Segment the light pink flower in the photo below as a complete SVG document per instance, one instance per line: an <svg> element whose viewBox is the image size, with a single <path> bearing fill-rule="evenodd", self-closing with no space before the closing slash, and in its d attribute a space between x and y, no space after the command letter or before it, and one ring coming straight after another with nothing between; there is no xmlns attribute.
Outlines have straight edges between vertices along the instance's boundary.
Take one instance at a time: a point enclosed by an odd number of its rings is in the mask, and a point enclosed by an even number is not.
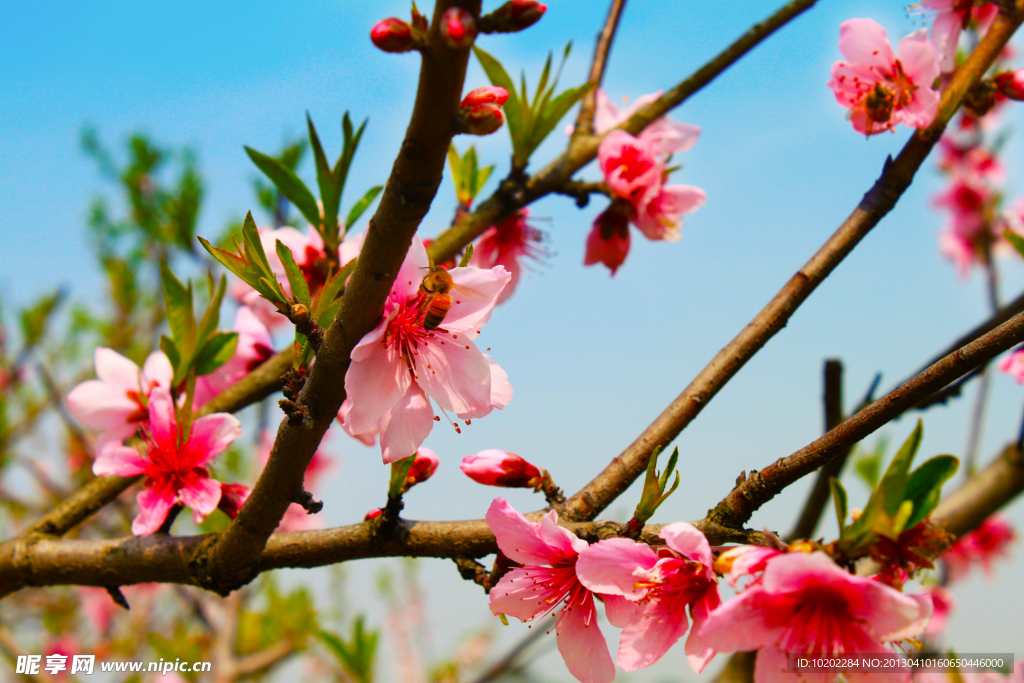
<svg viewBox="0 0 1024 683"><path fill-rule="evenodd" d="M1008 556L1008 547L1016 538L1015 531L1006 518L997 513L989 517L975 530L959 538L941 558L945 562L950 582L961 580L969 573L972 567L981 565L986 575L991 579L993 572L992 565L996 559Z"/></svg>
<svg viewBox="0 0 1024 683"><path fill-rule="evenodd" d="M956 606L956 600L952 592L940 586L929 586L924 588L924 593L931 598L933 607L932 616L924 633L925 638L933 641L939 637L945 632L949 618Z"/></svg>
<svg viewBox="0 0 1024 683"><path fill-rule="evenodd" d="M658 661L688 630L687 607L693 619L693 628L686 644L687 659L698 674L716 653L701 638L699 631L707 617L720 603L710 547L704 535L690 524L681 522L666 526L659 534L666 542L668 548L656 551L646 544L623 538L606 539L582 551L577 566L577 573L584 586L597 593L625 598L629 603L614 603L614 607L608 607L608 616L613 625L624 627L620 641L617 663L623 670L630 671L649 666Z"/></svg>
<svg viewBox="0 0 1024 683"><path fill-rule="evenodd" d="M515 510L502 498L496 498L488 509L486 519L503 554L523 566L508 572L490 592L489 603L493 614L509 614L525 623L558 610L556 629L558 649L570 673L582 683L610 683L615 677L614 665L597 622L598 617L593 595L577 578L577 560L588 544L569 531L557 525L558 514L554 511L546 512L540 524L531 522Z"/></svg>
<svg viewBox="0 0 1024 683"><path fill-rule="evenodd" d="M654 143L657 154L665 158L672 154L689 150L698 140L701 130L699 126L678 122L671 122L667 115L654 121L639 133L639 138ZM602 134L624 123L643 107L661 97L662 91L640 96L631 104L620 112L618 108L608 97L604 89L597 89L596 96L594 123L595 133Z"/></svg>
<svg viewBox="0 0 1024 683"><path fill-rule="evenodd" d="M511 275L511 280L498 297L496 304L502 303L511 296L517 285L521 275L522 267L520 260L526 258L538 260L546 253L539 245L545 237L542 232L528 224L529 208L523 208L484 232L476 243L470 265L484 269L489 269L499 265L504 267Z"/></svg>
<svg viewBox="0 0 1024 683"><path fill-rule="evenodd" d="M195 419L188 435L181 439L175 413L175 406L169 392L162 387L156 387L149 394L148 425L142 430L146 445L146 454L117 443L110 443L101 450L93 466L95 476L113 475L126 476L145 475L145 488L136 495L140 510L132 525L132 533L140 536L155 533L164 522L170 509L177 503L192 508L194 521L198 524L217 507L221 496L221 483L210 477L206 465L229 446L241 433L241 424L233 415L217 413Z"/></svg>
<svg viewBox="0 0 1024 683"><path fill-rule="evenodd" d="M1009 375L1019 383L1024 383L1024 347L1020 347L1005 356L999 365L999 369Z"/></svg>
<svg viewBox="0 0 1024 683"><path fill-rule="evenodd" d="M501 265L488 270L471 267L454 268L449 273L456 286L451 293L451 308L438 328L430 331L424 327L424 297L418 290L429 266L426 251L417 236L413 242L386 301L383 321L362 339L352 352L352 361L345 379L347 398L341 412L345 432L355 435L379 430L384 463L390 463L415 453L431 430L435 420L430 398L444 411L455 413L459 419L466 420L486 416L494 408L503 408L512 396L505 372L476 347L473 341L489 318L498 297L511 278Z"/></svg>
<svg viewBox="0 0 1024 683"><path fill-rule="evenodd" d="M905 595L870 578L854 576L840 568L826 554L794 552L781 555L769 561L761 580L712 612L699 632L707 645L721 652L758 650L754 675L754 683L787 683L793 677L786 673L786 653L812 653L827 656L882 652L884 643L915 637L924 630L932 611L931 600L926 596ZM854 673L843 674L852 682L862 680L874 683L905 680L905 674L876 674L869 675ZM835 674L805 675L804 680L814 679L827 683Z"/></svg>
<svg viewBox="0 0 1024 683"><path fill-rule="evenodd" d="M598 148L598 161L606 183L613 194L635 205L646 195L661 186L664 167L658 156L656 145L650 140L639 139L621 130L614 130L603 139Z"/></svg>
<svg viewBox="0 0 1024 683"><path fill-rule="evenodd" d="M993 3L984 3L979 7L975 7L975 0L922 0L920 6L927 10L934 10L936 14L931 30L931 41L935 47L942 73L950 73L956 69L955 59L961 31L970 23L972 18L978 22L979 38L985 34L998 13L998 6Z"/></svg>
<svg viewBox="0 0 1024 683"><path fill-rule="evenodd" d="M763 572L769 560L783 553L782 551L762 546L741 545L731 548L718 555L715 566L720 573L724 573L730 586L736 588L739 580L746 576L754 577L755 582L760 577L755 576Z"/></svg>
<svg viewBox="0 0 1024 683"><path fill-rule="evenodd" d="M828 84L840 104L851 109L851 121L856 131L869 135L890 130L901 122L910 127L922 128L929 126L937 111L940 94L931 87L940 72L934 49L923 28L901 40L894 55L884 29L872 19L851 19L841 24L839 48L849 62L837 61L832 68L832 79Z"/></svg>
<svg viewBox="0 0 1024 683"><path fill-rule="evenodd" d="M707 195L702 189L686 185L659 186L642 197L636 208L636 215L633 222L648 239L655 240L677 241L681 237L682 216L692 213L705 204Z"/></svg>
<svg viewBox="0 0 1024 683"><path fill-rule="evenodd" d="M193 404L195 409L202 407L207 402L244 378L274 354L270 332L250 308L242 306L237 311L233 330L239 334L235 351L230 360L212 373L197 378Z"/></svg>
<svg viewBox="0 0 1024 683"><path fill-rule="evenodd" d="M477 483L491 486L512 487L533 487L540 479L541 473L538 468L517 455L503 450L495 449L487 449L476 454L465 456L460 465L461 471Z"/></svg>
<svg viewBox="0 0 1024 683"><path fill-rule="evenodd" d="M67 403L70 412L86 426L101 432L97 440L97 450L108 442L123 440L133 435L141 424L148 419L147 406L147 397L152 389L158 386L169 390L174 370L162 350L151 353L141 370L135 363L110 349L100 347L95 350L95 364L98 380L89 380L78 385L68 394Z"/></svg>

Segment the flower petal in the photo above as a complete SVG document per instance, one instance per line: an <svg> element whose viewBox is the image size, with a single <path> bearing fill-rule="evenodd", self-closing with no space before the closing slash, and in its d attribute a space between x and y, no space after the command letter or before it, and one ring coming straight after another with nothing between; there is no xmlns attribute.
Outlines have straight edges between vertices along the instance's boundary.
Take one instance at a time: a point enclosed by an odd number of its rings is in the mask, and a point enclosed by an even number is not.
<svg viewBox="0 0 1024 683"><path fill-rule="evenodd" d="M638 569L649 570L657 563L657 555L648 545L625 538L613 538L600 541L580 553L576 568L579 579L587 588L599 594L621 596L635 600L641 596L635 589L636 577L633 571Z"/></svg>
<svg viewBox="0 0 1024 683"><path fill-rule="evenodd" d="M178 446L178 431L176 422L175 405L168 390L163 387L156 387L150 392L148 405L149 415L149 427L153 438L160 450L165 453L176 453Z"/></svg>
<svg viewBox="0 0 1024 683"><path fill-rule="evenodd" d="M232 415L227 413L214 413L199 418L194 421L189 438L185 446L186 457L192 466L201 466L227 449L233 441L241 435L242 429L240 421Z"/></svg>
<svg viewBox="0 0 1024 683"><path fill-rule="evenodd" d="M617 628L623 628L631 622L643 617L643 606L624 597L612 594L605 594L601 596L604 600L606 617L611 625Z"/></svg>
<svg viewBox="0 0 1024 683"><path fill-rule="evenodd" d="M345 385L348 398L351 402L351 407L345 419L351 433L359 434L369 431L406 393L412 381L409 371L397 354L378 345L374 352L363 359L353 359L345 376Z"/></svg>
<svg viewBox="0 0 1024 683"><path fill-rule="evenodd" d="M715 655L716 651L706 642L701 632L703 626L711 612L721 604L716 586L715 588L707 592L704 597L691 605L692 628L686 642L685 651L688 661L695 672L699 674Z"/></svg>
<svg viewBox="0 0 1024 683"><path fill-rule="evenodd" d="M472 341L460 335L456 338L438 331L433 342L420 348L417 382L421 387L441 408L459 414L485 409L490 406L491 389L490 385L491 375L490 365ZM355 407L350 413L352 428L357 433L364 430L359 429L352 416L359 403L353 398Z"/></svg>
<svg viewBox="0 0 1024 683"><path fill-rule="evenodd" d="M530 522L521 514L510 506L504 498L498 497L492 502L485 516L488 524L495 536L499 547L504 555L514 561L527 566L549 564L559 557L541 538L538 524Z"/></svg>
<svg viewBox="0 0 1024 683"><path fill-rule="evenodd" d="M931 89L932 84L940 76L940 69L936 54L935 48L927 36L926 29L922 28L917 30L900 40L897 49L898 57L905 73L919 89Z"/></svg>
<svg viewBox="0 0 1024 683"><path fill-rule="evenodd" d="M557 511L551 510L543 515L539 529L541 538L549 547L566 557L573 557L589 547L587 541L580 539L572 532L562 527L557 524L558 516Z"/></svg>
<svg viewBox="0 0 1024 683"><path fill-rule="evenodd" d="M709 579L716 580L713 569L713 556L706 536L690 524L685 522L678 522L665 526L659 534L670 548L691 559L700 562L705 568Z"/></svg>
<svg viewBox="0 0 1024 683"><path fill-rule="evenodd" d="M866 64L887 71L892 67L895 57L884 28L872 19L857 19L849 19L841 24L839 46L840 51L849 62Z"/></svg>
<svg viewBox="0 0 1024 683"><path fill-rule="evenodd" d="M503 266L499 265L489 269L485 269L468 266L449 270L455 288L451 291L452 305L444 321L445 329L465 335L472 339L476 338L479 329L489 320L499 296L508 285L512 276Z"/></svg>
<svg viewBox="0 0 1024 683"><path fill-rule="evenodd" d="M508 572L489 593L489 606L493 614L507 614L525 623L550 610L553 603L564 598L563 594L551 588L543 581L537 582L542 579L551 571L547 568L531 566L527 568L517 568Z"/></svg>
<svg viewBox="0 0 1024 683"><path fill-rule="evenodd" d="M178 497L183 504L191 508L193 512L193 521L197 524L201 523L205 517L216 509L222 494L221 483L209 477L201 477L189 486L183 487L178 491Z"/></svg>
<svg viewBox="0 0 1024 683"><path fill-rule="evenodd" d="M129 398L124 390L114 385L97 380L89 380L74 387L67 397L68 410L86 426L93 429L111 432L114 439L122 439L132 435L137 430L138 422L128 422L129 417L140 411L140 406Z"/></svg>
<svg viewBox="0 0 1024 683"><path fill-rule="evenodd" d="M142 387L147 393L153 386L158 385L169 389L173 380L173 368L166 354L162 351L155 351L149 355L144 363L142 370L142 376L146 386Z"/></svg>
<svg viewBox="0 0 1024 683"><path fill-rule="evenodd" d="M650 666L659 660L685 633L689 625L684 609L669 612L656 603L650 603L643 616L627 625L622 632L617 659L618 666L627 672Z"/></svg>
<svg viewBox="0 0 1024 683"><path fill-rule="evenodd" d="M140 391L140 369L135 363L110 348L98 347L94 354L97 377L103 382L127 391Z"/></svg>
<svg viewBox="0 0 1024 683"><path fill-rule="evenodd" d="M412 383L404 396L383 416L380 440L384 464L389 464L414 454L430 433L434 424L434 413L426 396L416 383Z"/></svg>
<svg viewBox="0 0 1024 683"><path fill-rule="evenodd" d="M132 522L132 533L137 536L149 535L157 531L165 521L168 513L175 502L175 495L167 489L153 487L144 489L137 494L137 502L141 511Z"/></svg>
<svg viewBox="0 0 1024 683"><path fill-rule="evenodd" d="M93 464L93 475L98 476L114 475L128 477L139 475L144 473L149 463L136 449L124 446L116 442L112 442L105 445L100 451Z"/></svg>
<svg viewBox="0 0 1024 683"><path fill-rule="evenodd" d="M615 668L608 650L607 644L597 624L598 615L592 594L588 592L580 603L569 605L559 617L556 628L558 649L570 673L582 683L611 683L615 677Z"/></svg>
<svg viewBox="0 0 1024 683"><path fill-rule="evenodd" d="M703 643L719 652L730 652L754 650L777 642L781 634L785 629L785 625L769 625L765 611L766 598L763 584L757 584L748 588L735 597L715 609L708 617L701 630L701 639Z"/></svg>

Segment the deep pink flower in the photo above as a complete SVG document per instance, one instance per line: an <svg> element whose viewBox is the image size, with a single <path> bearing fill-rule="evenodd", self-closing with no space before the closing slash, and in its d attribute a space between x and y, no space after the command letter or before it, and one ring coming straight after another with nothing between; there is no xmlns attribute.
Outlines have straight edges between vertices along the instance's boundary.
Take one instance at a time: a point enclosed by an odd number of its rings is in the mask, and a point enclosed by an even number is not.
<svg viewBox="0 0 1024 683"><path fill-rule="evenodd" d="M221 496L221 484L210 477L206 465L229 446L241 433L241 423L228 413L217 413L200 417L193 422L189 434L182 438L177 423L174 403L167 389L157 386L149 394L148 425L142 430L146 445L145 454L117 443L110 443L101 450L93 466L95 476L113 475L126 476L145 475L145 488L136 495L140 510L132 525L132 533L139 536L155 533L164 522L170 509L177 503L192 508L194 521L198 524L217 507Z"/></svg>
<svg viewBox="0 0 1024 683"><path fill-rule="evenodd" d="M993 572L992 567L994 560L1008 556L1008 546L1016 539L1015 531L1006 518L1001 515L996 514L989 517L975 530L959 538L941 558L946 564L949 581L954 582L963 579L974 566L981 565L986 575L991 578Z"/></svg>
<svg viewBox="0 0 1024 683"><path fill-rule="evenodd" d="M67 403L70 412L86 426L101 432L97 440L97 451L107 442L123 440L133 435L141 424L148 420L147 397L154 387L170 388L173 370L167 357L160 350L149 355L141 370L136 364L113 350L101 347L95 350L95 364L98 380L89 380L78 385L68 394Z"/></svg>
<svg viewBox="0 0 1024 683"><path fill-rule="evenodd" d="M1010 99L1018 101L1024 100L1024 69L1018 69L1011 72L1006 72L998 74L995 78L995 84L1001 94Z"/></svg>
<svg viewBox="0 0 1024 683"><path fill-rule="evenodd" d="M496 303L501 304L511 296L517 285L521 275L522 267L520 260L526 258L538 260L546 253L539 245L544 237L542 232L528 224L529 208L523 208L484 232L474 246L474 252L470 264L478 268L489 269L499 265L504 267L511 275L510 283L502 290Z"/></svg>
<svg viewBox="0 0 1024 683"><path fill-rule="evenodd" d="M929 126L937 111L940 94L931 87L940 72L934 49L923 28L901 40L894 55L884 29L872 19L851 19L841 24L839 49L849 62L837 61L832 68L832 79L828 84L840 104L851 109L851 121L856 131L869 135L890 130L901 122L910 127L922 128Z"/></svg>
<svg viewBox="0 0 1024 683"><path fill-rule="evenodd" d="M459 115L462 125L461 131L474 135L487 135L496 131L503 125L504 117L501 108L508 99L509 93L501 86L487 86L472 90L465 96L460 104Z"/></svg>
<svg viewBox="0 0 1024 683"><path fill-rule="evenodd" d="M221 483L221 494L218 503L218 508L224 512L230 519L235 519L238 513L248 498L251 493L251 488L242 484L227 484Z"/></svg>
<svg viewBox="0 0 1024 683"><path fill-rule="evenodd" d="M509 0L489 15L494 32L505 33L519 31L529 27L538 21L546 11L547 6L534 0Z"/></svg>
<svg viewBox="0 0 1024 683"><path fill-rule="evenodd" d="M390 17L376 23L371 30L371 40L376 47L386 52L397 53L406 52L412 49L413 45L412 30L410 25L404 21L395 17Z"/></svg>
<svg viewBox="0 0 1024 683"><path fill-rule="evenodd" d="M971 142L965 144L960 142L955 135L947 134L939 140L940 159L938 165L944 172L959 176L974 178L981 183L997 186L1001 186L1005 181L1005 170L999 158L990 150L978 144Z"/></svg>
<svg viewBox="0 0 1024 683"><path fill-rule="evenodd" d="M497 449L487 449L476 454L465 456L460 465L461 471L476 482L485 485L507 487L534 487L539 481L542 475L538 468L516 454Z"/></svg>
<svg viewBox="0 0 1024 683"><path fill-rule="evenodd" d="M664 168L658 157L654 141L637 138L622 130L614 130L603 139L598 148L598 161L606 183L614 195L635 205L646 195L653 190L660 188Z"/></svg>
<svg viewBox="0 0 1024 683"><path fill-rule="evenodd" d="M477 34L476 22L471 13L460 7L451 7L442 14L440 26L440 32L443 40L447 46L453 49L461 49L469 47L473 42Z"/></svg>
<svg viewBox="0 0 1024 683"><path fill-rule="evenodd" d="M701 130L699 126L678 122L672 122L667 115L654 121L641 131L637 138L653 143L656 153L664 159L672 154L689 150L698 140ZM598 89L596 95L594 122L595 133L602 134L622 124L634 115L638 110L662 96L662 91L640 96L631 104L620 112L618 108L608 97L604 89Z"/></svg>
<svg viewBox="0 0 1024 683"><path fill-rule="evenodd" d="M659 534L666 542L667 548L656 551L646 544L622 538L604 540L582 551L577 566L577 573L584 586L597 593L624 597L628 602L609 609L608 616L613 625L624 627L620 641L617 664L625 670L630 671L655 664L689 629L688 608L694 624L686 644L687 659L698 674L716 653L702 641L699 631L707 617L720 603L710 547L705 536L690 524L681 522L666 526Z"/></svg>
<svg viewBox="0 0 1024 683"><path fill-rule="evenodd" d="M404 488L408 489L427 480L435 473L439 463L439 459L433 450L423 447L417 449L413 463L407 475Z"/></svg>
<svg viewBox="0 0 1024 683"><path fill-rule="evenodd" d="M415 453L431 430L435 421L429 398L433 399L443 411L455 413L460 420L484 417L494 408L503 408L512 396L505 372L476 347L473 341L489 318L498 297L511 277L501 265L488 270L468 266L452 269L449 273L456 287L451 291L451 307L440 326L430 331L424 327L425 296L418 290L429 266L426 252L418 237L414 239L385 304L383 321L363 338L351 353L352 361L345 379L347 398L342 407L343 427L348 434L365 434L376 428L380 434L384 463L390 463Z"/></svg>
<svg viewBox="0 0 1024 683"><path fill-rule="evenodd" d="M648 239L655 240L677 241L681 237L682 216L692 213L705 204L707 195L701 188L685 185L659 186L642 197L636 208L636 213L633 222Z"/></svg>
<svg viewBox="0 0 1024 683"><path fill-rule="evenodd" d="M757 575L763 572L769 560L783 553L783 551L762 546L741 545L729 549L721 553L716 560L715 567L718 572L725 575L730 586L736 588L739 580L745 576L760 578Z"/></svg>
<svg viewBox="0 0 1024 683"><path fill-rule="evenodd" d="M999 369L1009 375L1019 383L1024 383L1024 347L1020 347L1005 356L999 365Z"/></svg>
<svg viewBox="0 0 1024 683"><path fill-rule="evenodd" d="M493 614L507 614L526 622L558 611L556 629L558 649L570 673L582 683L610 683L615 677L614 665L597 622L597 613L593 593L584 586L577 577L577 560L588 544L569 531L557 525L558 516L555 511L546 512L540 524L531 522L515 510L502 498L496 498L488 509L486 519L503 554L523 566L508 572L490 592L489 603Z"/></svg>
<svg viewBox="0 0 1024 683"><path fill-rule="evenodd" d="M243 306L238 309L233 330L239 334L235 351L231 359L212 373L197 378L193 404L195 409L202 407L207 402L244 378L274 354L270 332L250 308Z"/></svg>
<svg viewBox="0 0 1024 683"><path fill-rule="evenodd" d="M587 238L584 265L592 265L600 262L610 269L612 276L622 264L629 252L630 244L629 219L632 214L630 205L614 200L605 211L598 215Z"/></svg>
<svg viewBox="0 0 1024 683"><path fill-rule="evenodd" d="M933 607L932 616L924 633L926 639L933 641L945 632L949 618L956 606L956 600L952 592L940 586L928 586L923 589L925 594L931 598Z"/></svg>
<svg viewBox="0 0 1024 683"><path fill-rule="evenodd" d="M915 637L924 630L932 611L931 600L926 596L905 595L870 578L854 576L840 568L826 554L794 552L779 555L768 562L761 580L712 612L699 632L707 645L721 652L758 650L754 675L754 683L787 683L792 677L786 673L786 653L805 653L829 656L882 652L884 643ZM903 673L894 675L846 673L848 680L892 681L905 680ZM820 674L818 680L826 683L834 674Z"/></svg>

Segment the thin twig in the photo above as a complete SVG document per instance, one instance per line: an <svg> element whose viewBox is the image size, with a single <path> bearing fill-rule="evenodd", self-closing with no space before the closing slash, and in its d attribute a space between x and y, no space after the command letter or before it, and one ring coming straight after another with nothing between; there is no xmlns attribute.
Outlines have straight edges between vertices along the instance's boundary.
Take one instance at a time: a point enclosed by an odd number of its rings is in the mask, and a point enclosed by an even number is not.
<svg viewBox="0 0 1024 683"><path fill-rule="evenodd" d="M964 470L969 477L973 473L984 424L985 412L990 391L991 375L986 368L980 368L980 380L972 412L967 443L965 448L964 463ZM998 274L994 263L990 258L985 264L987 298L993 314L999 311Z"/></svg>
<svg viewBox="0 0 1024 683"><path fill-rule="evenodd" d="M592 84L592 88L585 97L581 105L573 133L573 138L594 134L594 121L597 89L601 86L611 47L625 4L626 0L612 0L605 24L598 36L588 82Z"/></svg>

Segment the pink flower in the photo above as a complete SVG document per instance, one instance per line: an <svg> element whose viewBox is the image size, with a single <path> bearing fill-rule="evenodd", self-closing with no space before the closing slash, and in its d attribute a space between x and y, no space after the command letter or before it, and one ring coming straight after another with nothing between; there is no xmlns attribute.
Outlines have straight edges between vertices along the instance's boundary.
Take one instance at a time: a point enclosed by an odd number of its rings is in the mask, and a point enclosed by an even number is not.
<svg viewBox="0 0 1024 683"><path fill-rule="evenodd" d="M643 196L636 208L636 215L633 222L648 239L655 240L677 241L681 237L682 216L692 213L705 204L707 195L702 189L685 185L673 185L669 186L661 186Z"/></svg>
<svg viewBox="0 0 1024 683"><path fill-rule="evenodd" d="M948 624L948 620L956 605L956 600L952 592L940 586L930 586L924 588L924 593L931 597L933 608L932 617L924 633L925 638L933 641L944 633Z"/></svg>
<svg viewBox="0 0 1024 683"><path fill-rule="evenodd" d="M529 208L523 208L484 232L475 245L471 265L479 268L488 269L501 265L511 274L511 281L502 291L496 303L501 304L510 297L518 284L522 268L519 259L528 258L538 261L545 253L539 246L544 237L543 233L526 222L529 216Z"/></svg>
<svg viewBox="0 0 1024 683"><path fill-rule="evenodd" d="M501 108L509 96L508 92L500 86L488 86L475 89L469 92L460 103L459 116L461 123L460 131L474 135L487 135L496 131L503 125L504 117Z"/></svg>
<svg viewBox="0 0 1024 683"><path fill-rule="evenodd" d="M600 262L610 269L613 276L628 254L630 246L629 219L631 212L629 205L614 200L605 211L598 215L587 238L584 265L592 265Z"/></svg>
<svg viewBox="0 0 1024 683"><path fill-rule="evenodd" d="M269 331L250 308L243 306L238 309L233 330L239 334L235 351L231 359L212 373L197 378L193 406L198 409L211 399L243 379L273 355L274 351Z"/></svg>
<svg viewBox="0 0 1024 683"><path fill-rule="evenodd" d="M657 552L647 545L624 538L606 539L582 551L577 566L577 573L584 586L597 593L622 597L631 602L608 607L608 616L613 625L624 627L620 641L617 663L623 670L630 671L653 665L685 634L689 626L686 612L688 607L694 623L686 645L687 659L698 674L716 653L702 641L699 631L708 616L720 603L710 547L705 536L690 524L681 522L666 526L660 533L668 547Z"/></svg>
<svg viewBox="0 0 1024 683"><path fill-rule="evenodd" d="M729 586L736 588L739 580L745 576L752 576L763 572L769 560L783 553L783 551L761 546L742 545L731 548L720 554L716 560L715 567L718 572L726 575Z"/></svg>
<svg viewBox="0 0 1024 683"><path fill-rule="evenodd" d="M78 385L68 394L67 403L70 412L86 426L101 432L97 441L97 450L107 442L123 440L133 435L141 424L148 419L147 406L147 397L154 387L170 388L173 370L167 357L160 350L149 355L141 370L136 364L113 350L101 347L95 350L95 364L98 380L89 380Z"/></svg>
<svg viewBox="0 0 1024 683"><path fill-rule="evenodd" d="M931 88L932 84L939 75L939 67L933 46L928 40L924 29L918 30L901 40L894 55L883 28L872 19L851 19L841 24L839 48L849 62L837 61L832 68L832 79L829 83L838 102L851 110L851 120L856 131L869 135L890 130L901 122L910 127L923 128L929 125L937 112L939 93Z"/></svg>
<svg viewBox="0 0 1024 683"><path fill-rule="evenodd" d="M1024 100L1024 69L1018 69L1011 72L1005 72L998 74L995 78L995 84L1001 94L1010 99L1018 101Z"/></svg>
<svg viewBox="0 0 1024 683"><path fill-rule="evenodd" d="M147 449L145 454L117 443L109 443L99 454L93 466L95 476L113 475L126 476L145 475L145 488L136 495L140 510L132 525L133 535L149 535L160 529L173 505L180 504L192 508L194 521L198 524L217 507L221 496L221 484L210 477L206 465L229 446L241 433L241 424L233 415L217 413L195 419L186 438L181 437L176 419L174 403L167 389L157 386L149 394L148 427L142 430Z"/></svg>
<svg viewBox="0 0 1024 683"><path fill-rule="evenodd" d="M558 649L570 673L582 683L610 683L615 677L615 670L603 636L597 624L597 612L593 595L577 578L577 558L590 546L571 532L557 525L558 516L555 511L546 512L540 524L531 522L515 510L502 498L496 498L488 509L486 519L503 554L523 566L508 572L490 592L489 603L493 614L507 614L526 622L559 610L556 627Z"/></svg>
<svg viewBox="0 0 1024 683"><path fill-rule="evenodd" d="M606 183L613 194L635 205L648 193L660 187L662 180L663 166L657 155L657 149L654 141L637 138L622 130L614 130L603 139L598 148L598 161Z"/></svg>
<svg viewBox="0 0 1024 683"><path fill-rule="evenodd" d="M411 25L393 16L376 23L371 30L371 40L376 47L386 52L397 53L406 52L412 49L413 43Z"/></svg>
<svg viewBox="0 0 1024 683"><path fill-rule="evenodd" d="M905 595L870 578L854 576L840 568L825 554L796 552L781 555L769 561L761 580L712 612L699 633L707 645L721 652L758 650L754 676L755 683L785 683L793 678L786 673L786 653L810 653L828 656L842 654L879 653L886 642L914 637L923 631L931 615L931 600L926 596ZM848 680L880 681L879 674L846 673ZM898 675L885 680L903 680L906 676ZM820 680L827 681L833 676L822 674Z"/></svg>
<svg viewBox="0 0 1024 683"><path fill-rule="evenodd" d="M455 413L460 420L485 417L494 408L503 408L512 396L506 373L472 343L489 318L498 297L511 278L501 265L488 270L471 267L453 268L449 274L455 286L451 291L451 307L436 330L425 328L425 306L430 302L419 287L429 267L426 251L416 236L386 300L383 321L360 341L351 354L352 361L345 379L347 398L341 409L345 432L355 435L379 429L384 463L390 463L415 453L432 428L435 420L429 399L433 399L443 411Z"/></svg>
<svg viewBox="0 0 1024 683"><path fill-rule="evenodd" d="M476 454L465 456L460 465L461 471L476 482L485 485L507 487L535 487L542 476L539 469L516 454L496 449L487 449Z"/></svg>
<svg viewBox="0 0 1024 683"><path fill-rule="evenodd" d="M978 144L971 143L963 144L953 135L947 133L939 140L939 147L941 155L938 165L944 172L959 176L976 179L980 182L989 185L1001 186L1005 180L1005 169L996 155L990 150Z"/></svg>
<svg viewBox="0 0 1024 683"><path fill-rule="evenodd" d="M989 517L976 529L958 539L942 557L946 565L949 581L954 582L963 579L974 565L981 565L986 575L991 578L993 572L992 567L994 560L1008 556L1008 546L1016 539L1015 530L1003 516L996 514Z"/></svg>
<svg viewBox="0 0 1024 683"><path fill-rule="evenodd" d="M701 131L700 127L680 122L671 122L667 115L654 121L641 132L638 137L653 144L657 154L665 158L672 154L689 150L697 141ZM629 106L620 112L617 107L608 97L604 89L598 89L596 95L594 122L595 133L602 134L624 123L643 107L661 97L662 91L639 97Z"/></svg>
<svg viewBox="0 0 1024 683"><path fill-rule="evenodd" d="M404 488L408 489L417 484L422 483L429 479L436 471L439 464L439 460L434 451L425 447L421 447L417 449L413 463L407 475Z"/></svg>
<svg viewBox="0 0 1024 683"><path fill-rule="evenodd" d="M987 31L998 12L998 6L993 3L982 3L982 7L975 7L975 0L922 0L921 5L924 9L936 11L936 15L931 30L931 40L937 53L942 73L950 73L956 69L955 59L961 31L968 26L972 18L978 21L979 37Z"/></svg>
<svg viewBox="0 0 1024 683"><path fill-rule="evenodd" d="M1009 375L1019 383L1024 383L1024 347L1019 347L1004 357L999 365L999 369Z"/></svg>
<svg viewBox="0 0 1024 683"><path fill-rule="evenodd" d="M221 494L218 503L218 508L224 512L230 519L235 519L238 513L248 498L251 493L251 489L247 486L240 484L227 484L221 483Z"/></svg>
<svg viewBox="0 0 1024 683"><path fill-rule="evenodd" d="M477 33L476 23L471 13L462 8L456 7L450 7L441 17L440 32L443 40L447 46L453 49L463 49L472 45Z"/></svg>

